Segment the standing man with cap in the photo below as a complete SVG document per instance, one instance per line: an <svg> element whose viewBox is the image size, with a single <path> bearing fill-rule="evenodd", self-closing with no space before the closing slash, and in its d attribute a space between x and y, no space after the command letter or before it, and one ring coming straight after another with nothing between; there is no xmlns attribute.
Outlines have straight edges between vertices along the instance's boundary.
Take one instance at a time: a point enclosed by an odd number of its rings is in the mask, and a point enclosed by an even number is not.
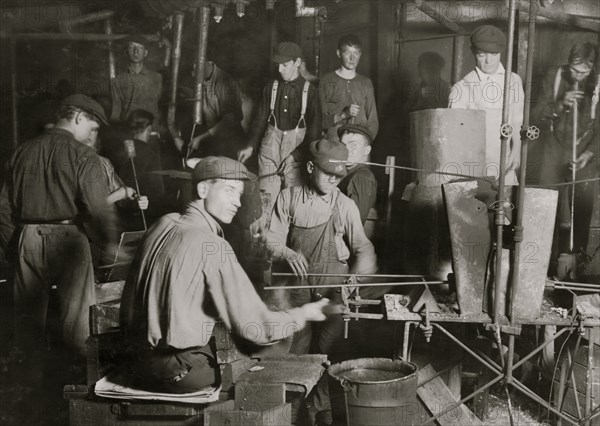
<svg viewBox="0 0 600 426"><path fill-rule="evenodd" d="M14 301L17 345L27 354L26 365L41 374L41 353L45 346L46 319L50 287L56 284L60 301L60 323L63 341L67 347L83 357L85 353L85 342L89 334L89 307L95 303L94 277L89 242L82 225L84 220L109 241L111 236L106 230L113 229L114 212L107 202L109 192L104 182L102 162L96 153L83 143L98 132L100 123L107 124L103 108L89 97L76 93L64 99L58 113L59 120L54 127L43 134L17 147L9 163L9 174L0 198L0 223L12 225L2 229L6 240L10 239L10 228L17 231L13 238L19 240L15 265Z"/></svg>
<svg viewBox="0 0 600 426"><path fill-rule="evenodd" d="M322 311L326 304L326 300L283 311L270 311L261 300L236 258L232 248L223 237L222 224L229 224L239 208L245 181L254 179L243 164L225 157L205 157L194 169L192 177L197 199L189 204L184 214L169 214L161 218L146 234L139 247L123 291L121 306L121 326L139 356L130 368L140 387L147 390L174 393L194 392L219 381L214 342L211 338L215 322L220 321L240 336L260 345L283 339L304 327L308 321L321 321L326 318ZM244 332L248 325L252 325L250 334Z"/></svg>
<svg viewBox="0 0 600 426"><path fill-rule="evenodd" d="M372 81L367 77L356 72L362 55L362 48L360 39L352 34L342 36L339 40L336 52L340 62L340 67L336 70L325 75L320 81L320 95L323 113L323 127L327 132L327 136L334 141L338 141L337 129L344 124L364 124L368 128L372 138L376 138L379 128L378 117Z"/></svg>
<svg viewBox="0 0 600 426"><path fill-rule="evenodd" d="M307 279L310 286L340 283L344 278L307 276L307 274L371 274L377 270L375 249L364 232L358 209L353 201L341 193L337 187L340 181L347 173L345 163L333 163L329 160L348 160L348 151L342 143L321 139L310 143L310 159L305 166L309 176L306 184L284 189L278 196L267 235L268 248L275 260L284 260L300 279ZM319 353L332 355L344 356L336 352L343 335L344 322L340 314L329 318L318 330L308 327L294 335L290 351L296 354ZM342 295L334 287L315 290L302 289L288 291L291 306L299 306L324 296L336 303L343 303ZM328 391L326 386L320 386L314 401L314 409L326 417L331 417ZM324 419L322 424L331 424ZM347 264L352 257L352 265Z"/></svg>
<svg viewBox="0 0 600 426"><path fill-rule="evenodd" d="M148 54L148 40L139 34L126 38L126 51L129 61L128 70L118 75L111 83L112 101L111 121L127 122L131 112L138 109L145 110L153 114L155 120L154 124L155 128L161 125L160 115L158 103L162 92L162 77L159 73L146 68L144 62Z"/></svg>
<svg viewBox="0 0 600 426"><path fill-rule="evenodd" d="M341 181L338 187L342 193L354 201L359 210L361 221L364 225L371 209L375 207L377 191L377 181L369 166L360 163L366 162L371 151L371 146L372 140L370 132L366 126L358 124L346 124L338 129L338 133L341 143L345 145L348 150L347 174Z"/></svg>
<svg viewBox="0 0 600 426"><path fill-rule="evenodd" d="M255 147L258 147L259 174L261 178L259 182L260 189L271 196L271 205L273 205L282 185L286 187L299 184L299 159L302 149L298 149L302 143L307 144L321 137L321 108L316 88L302 77L299 72L303 56L300 46L291 42L281 42L273 56L273 61L278 64L278 69L281 79L274 81L265 88L258 108L254 126L250 131L249 146L240 152L239 158L243 163L250 157Z"/></svg>
<svg viewBox="0 0 600 426"><path fill-rule="evenodd" d="M499 177L500 167L501 133L505 70L501 62L501 53L506 45L506 38L502 31L491 25L484 25L475 29L471 34L471 50L476 60L476 67L461 80L453 86L449 98L449 108L476 109L484 110L486 114L486 135L485 148L486 163L482 167L483 175ZM524 101L524 93L522 80L517 74L511 72L509 88L510 115L508 122L512 127L513 131L507 152L505 183L510 184L517 184L517 175L520 159L521 140L520 133L523 121Z"/></svg>

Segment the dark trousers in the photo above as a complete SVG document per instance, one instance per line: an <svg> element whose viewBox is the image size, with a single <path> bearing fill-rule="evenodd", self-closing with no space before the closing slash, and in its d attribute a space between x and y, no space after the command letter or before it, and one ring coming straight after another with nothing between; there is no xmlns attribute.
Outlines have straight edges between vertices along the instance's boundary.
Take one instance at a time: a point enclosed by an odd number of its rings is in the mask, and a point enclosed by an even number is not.
<svg viewBox="0 0 600 426"><path fill-rule="evenodd" d="M196 392L208 386L215 385L220 381L217 364L209 345L181 350L174 349L149 351L140 355L139 359L131 366L135 387L152 392L181 394Z"/></svg>

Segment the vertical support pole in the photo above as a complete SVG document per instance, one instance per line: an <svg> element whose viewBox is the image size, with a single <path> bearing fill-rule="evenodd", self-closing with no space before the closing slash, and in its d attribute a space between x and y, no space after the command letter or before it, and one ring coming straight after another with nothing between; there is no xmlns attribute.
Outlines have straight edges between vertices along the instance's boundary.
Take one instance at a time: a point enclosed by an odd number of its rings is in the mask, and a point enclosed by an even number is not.
<svg viewBox="0 0 600 426"><path fill-rule="evenodd" d="M109 73L109 79L112 81L116 76L116 71L115 58L113 46L113 42L109 40L108 45L108 51ZM105 34L110 35L112 34L112 18L107 18L104 23Z"/></svg>
<svg viewBox="0 0 600 426"><path fill-rule="evenodd" d="M506 154L507 153L508 137L502 134L501 139L500 172L498 194L498 205L495 212L496 240L495 284L494 303L494 323L498 328L500 323L502 300L502 291L501 287L502 279L503 235L503 229L505 221L505 214L504 210L505 196ZM509 5L508 26L506 70L505 75L503 95L502 123L503 127L507 124L510 116L510 87L512 72L512 63L515 23L516 0L510 0Z"/></svg>
<svg viewBox="0 0 600 426"><path fill-rule="evenodd" d="M451 82L453 84L457 83L461 78L462 70L462 66L464 58L464 40L462 36L453 36L453 57L452 61Z"/></svg>
<svg viewBox="0 0 600 426"><path fill-rule="evenodd" d="M386 250L386 257L384 261L387 267L389 260L389 253L391 253L391 247L390 234L391 236L390 228L391 230L392 212L393 196L395 188L395 156L387 156L386 161L386 166L385 172L389 177L387 196L386 211L386 238L385 242Z"/></svg>
<svg viewBox="0 0 600 426"><path fill-rule="evenodd" d="M586 374L587 382L585 400L585 417L591 416L592 412L592 387L593 383L594 359L594 346L592 332L592 328L588 328L588 342L587 365L587 369ZM584 426L590 426L590 422L588 419L584 424Z"/></svg>
<svg viewBox="0 0 600 426"><path fill-rule="evenodd" d="M193 115L194 122L198 125L203 125L203 120L202 111L204 78L205 70L207 47L208 31L210 15L210 8L207 4L200 7L200 22L198 30L198 41L196 61L195 88Z"/></svg>
<svg viewBox="0 0 600 426"><path fill-rule="evenodd" d="M167 124L172 138L179 137L177 130L175 127L175 120L177 97L178 78L181 52L181 45L184 16L183 12L176 12L174 19L174 38L172 52L172 74L170 92L170 98L167 119Z"/></svg>
<svg viewBox="0 0 600 426"><path fill-rule="evenodd" d="M16 39L11 38L9 42L10 55L11 73L11 99L12 121L12 129L13 149L17 148L18 142L18 112L17 93L18 89L17 78L17 74Z"/></svg>
<svg viewBox="0 0 600 426"><path fill-rule="evenodd" d="M521 159L518 191L517 212L515 231L515 238L514 261L512 267L512 277L510 289L510 301L508 311L512 325L516 325L516 319L513 314L515 296L519 285L519 274L521 246L523 223L523 218L525 194L525 185L527 169L528 137L522 137L521 153ZM523 136L530 123L531 89L533 62L533 57L535 46L535 31L536 15L534 6L530 3L529 16L526 73L525 84L524 115L523 126L520 130ZM512 382L514 355L514 337L511 333L509 337L509 351L506 371L507 379L507 384ZM507 73L511 70L507 69Z"/></svg>
<svg viewBox="0 0 600 426"><path fill-rule="evenodd" d="M320 17L318 13L314 17L314 58L315 62L314 66L315 72L315 76L320 77L320 62L321 46L322 22Z"/></svg>

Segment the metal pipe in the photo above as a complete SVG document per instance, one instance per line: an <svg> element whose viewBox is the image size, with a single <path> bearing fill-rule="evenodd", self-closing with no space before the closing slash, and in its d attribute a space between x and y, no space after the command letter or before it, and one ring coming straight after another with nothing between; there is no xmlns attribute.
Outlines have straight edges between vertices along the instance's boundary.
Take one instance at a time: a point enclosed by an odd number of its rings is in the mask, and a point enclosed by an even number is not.
<svg viewBox="0 0 600 426"><path fill-rule="evenodd" d="M502 370L498 369L479 356L476 352L469 348L465 345L457 338L440 325L436 323L432 324L449 338L459 345L464 350L489 369L498 374L502 374Z"/></svg>
<svg viewBox="0 0 600 426"><path fill-rule="evenodd" d="M538 16L540 16L562 24L569 25L600 33L600 22L596 22L563 12L556 8L539 7L538 3L527 0L520 0L520 4L527 10L536 10Z"/></svg>
<svg viewBox="0 0 600 426"><path fill-rule="evenodd" d="M573 102L573 116L572 149L571 178L571 182L576 182L576 172L577 150L578 122L578 102L575 98ZM573 253L574 245L574 234L575 190L575 185L571 185L570 219L569 246L570 253ZM575 80L573 90L578 91L578 82Z"/></svg>
<svg viewBox="0 0 600 426"><path fill-rule="evenodd" d="M596 289L600 289L600 284L577 283L559 281L555 280L549 280L547 281L556 284L565 285L571 287L582 287Z"/></svg>
<svg viewBox="0 0 600 426"><path fill-rule="evenodd" d="M110 10L101 11L72 18L59 21L59 28L63 31L69 33L71 32L71 26L100 21L114 17L114 11Z"/></svg>
<svg viewBox="0 0 600 426"><path fill-rule="evenodd" d="M503 232L505 221L505 214L504 209L505 193L506 154L507 150L508 138L503 132L501 138L500 171L498 193L498 198L500 205L495 211L496 239L496 255L494 305L494 323L498 326L500 322L501 315L502 297L501 285L502 281ZM503 92L502 125L504 127L508 124L510 113L510 86L512 74L512 61L515 25L515 20L516 0L509 0L509 24L507 42L507 60Z"/></svg>
<svg viewBox="0 0 600 426"><path fill-rule="evenodd" d="M322 30L322 22L320 17L317 13L314 18L314 30L315 34L314 43L315 72L316 77L320 76L319 68L320 70L320 60L321 48L322 36L321 38Z"/></svg>
<svg viewBox="0 0 600 426"><path fill-rule="evenodd" d="M441 13L437 10L428 5L424 0L414 0L414 3L417 8L440 24L452 31L456 33L466 33L466 31L460 26L447 18Z"/></svg>
<svg viewBox="0 0 600 426"><path fill-rule="evenodd" d="M108 44L108 53L109 71L109 75L110 81L116 77L116 67L114 51L113 46L113 42L109 41ZM104 23L104 28L107 35L112 35L112 18L108 18Z"/></svg>
<svg viewBox="0 0 600 426"><path fill-rule="evenodd" d="M587 363L587 367L586 374L587 382L585 400L585 413L586 417L590 417L592 413L592 404L591 400L592 394L592 386L594 382L593 378L594 364L594 348L595 344L593 340L591 327L588 331L588 344ZM590 426L590 421L588 420L584 422L584 426ZM576 356L576 353L573 354Z"/></svg>
<svg viewBox="0 0 600 426"><path fill-rule="evenodd" d="M11 74L11 101L12 123L12 128L13 150L18 146L18 103L17 98L18 94L17 71L16 40L14 38L9 41L10 56Z"/></svg>
<svg viewBox="0 0 600 426"><path fill-rule="evenodd" d="M464 43L462 38L458 37L453 37L453 54L452 63L451 80L452 84L457 83L461 79L462 67L464 55Z"/></svg>
<svg viewBox="0 0 600 426"><path fill-rule="evenodd" d="M567 331L571 330L572 333L572 328L565 327L555 334L552 338L545 342L518 362L514 364L513 368L516 369L522 365L528 360L530 359L559 337Z"/></svg>
<svg viewBox="0 0 600 426"><path fill-rule="evenodd" d="M456 38L470 35L467 33L461 33L459 34L446 34L434 36L421 37L417 38L399 39L398 42L400 43L417 42L424 41L441 39Z"/></svg>
<svg viewBox="0 0 600 426"><path fill-rule="evenodd" d="M172 75L170 91L170 98L167 117L167 124L170 134L173 139L179 137L175 124L175 120L177 99L177 90L179 69L181 53L182 30L183 28L184 14L181 12L176 12L174 19L174 36L172 54Z"/></svg>
<svg viewBox="0 0 600 426"><path fill-rule="evenodd" d="M30 33L8 34L0 33L0 39L10 38L9 39L32 41L72 41L95 42L106 42L120 40L130 36L128 34L114 34L110 35L106 34L80 33L75 34L63 33ZM158 41L158 37L155 35L144 35L144 37L150 41Z"/></svg>
<svg viewBox="0 0 600 426"><path fill-rule="evenodd" d="M345 284L345 283L326 285L316 285L282 286L274 286L264 287L263 290L281 290L304 289L333 288L340 287L373 287L396 286L412 286L422 284L439 285L448 283L445 281L434 281L426 282L418 281L416 282L397 282L383 283Z"/></svg>
<svg viewBox="0 0 600 426"><path fill-rule="evenodd" d="M203 102L204 90L203 91L206 60L207 46L208 33L210 14L210 7L204 4L200 9L200 25L198 31L198 41L196 61L195 90L193 113L194 122L198 125L202 125L203 121L202 106Z"/></svg>
<svg viewBox="0 0 600 426"><path fill-rule="evenodd" d="M345 274L323 273L320 274L316 273L309 273L305 276L312 277L347 277L370 278L422 278L422 275L408 275L386 274L353 274L349 273ZM274 277L296 277L297 275L293 273L279 273L275 272L271 274Z"/></svg>
<svg viewBox="0 0 600 426"><path fill-rule="evenodd" d="M521 159L519 181L522 184L517 187L518 194L517 213L515 229L519 234L519 238L515 237L514 260L512 270L512 274L510 294L510 299L508 309L509 317L512 325L515 325L516 321L513 314L515 299L520 282L519 281L521 247L525 198L525 185L527 168L528 138L523 138L520 151ZM525 92L524 107L524 118L522 128L522 135L529 126L531 98L531 87L535 38L535 25L536 17L535 10L530 9L528 32L527 59L526 66ZM514 349L514 334L509 335L509 349L506 369L507 383L511 383L513 379Z"/></svg>
<svg viewBox="0 0 600 426"><path fill-rule="evenodd" d="M166 37L161 39L161 42L164 46L164 50L163 67L168 68L170 64L171 55L172 49L172 43Z"/></svg>

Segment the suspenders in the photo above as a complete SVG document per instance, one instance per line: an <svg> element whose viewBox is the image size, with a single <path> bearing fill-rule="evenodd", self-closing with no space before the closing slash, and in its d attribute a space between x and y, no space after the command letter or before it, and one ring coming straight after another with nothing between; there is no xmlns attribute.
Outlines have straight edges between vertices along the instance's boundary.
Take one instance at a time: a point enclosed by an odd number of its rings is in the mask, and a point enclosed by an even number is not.
<svg viewBox="0 0 600 426"><path fill-rule="evenodd" d="M307 103L308 93L310 87L310 83L306 80L303 87L301 109L301 114L296 128L298 128L301 122L303 122L305 128L306 126L305 115L307 107ZM277 121L274 112L276 99L278 90L279 82L278 80L274 80L272 88L270 103L270 113L268 119L269 122L272 118L276 128L277 126Z"/></svg>

